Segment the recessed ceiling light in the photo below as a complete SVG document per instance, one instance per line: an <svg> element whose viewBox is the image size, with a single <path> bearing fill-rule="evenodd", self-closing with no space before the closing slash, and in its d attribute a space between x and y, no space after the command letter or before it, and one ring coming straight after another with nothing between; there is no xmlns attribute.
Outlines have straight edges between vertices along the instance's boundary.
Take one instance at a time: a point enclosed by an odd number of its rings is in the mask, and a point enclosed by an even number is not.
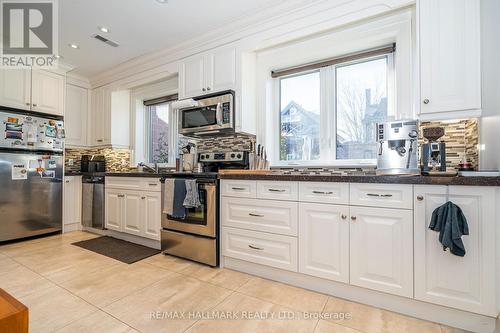
<svg viewBox="0 0 500 333"><path fill-rule="evenodd" d="M79 45L75 44L69 44L70 47L74 49L79 49Z"/></svg>
<svg viewBox="0 0 500 333"><path fill-rule="evenodd" d="M100 31L105 33L109 33L110 32L109 28L103 26L99 26L98 29Z"/></svg>
<svg viewBox="0 0 500 333"><path fill-rule="evenodd" d="M165 4L168 3L168 0L156 0L157 2L161 4Z"/></svg>

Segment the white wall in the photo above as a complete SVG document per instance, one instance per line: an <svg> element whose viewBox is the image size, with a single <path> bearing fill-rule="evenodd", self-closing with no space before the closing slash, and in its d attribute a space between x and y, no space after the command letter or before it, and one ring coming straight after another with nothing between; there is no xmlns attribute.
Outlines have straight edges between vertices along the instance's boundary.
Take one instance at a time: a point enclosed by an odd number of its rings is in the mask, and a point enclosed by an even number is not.
<svg viewBox="0 0 500 333"><path fill-rule="evenodd" d="M480 152L480 169L500 169L500 59L500 0L481 0L481 36L482 86L482 117L480 121L480 141L484 146L485 150Z"/></svg>

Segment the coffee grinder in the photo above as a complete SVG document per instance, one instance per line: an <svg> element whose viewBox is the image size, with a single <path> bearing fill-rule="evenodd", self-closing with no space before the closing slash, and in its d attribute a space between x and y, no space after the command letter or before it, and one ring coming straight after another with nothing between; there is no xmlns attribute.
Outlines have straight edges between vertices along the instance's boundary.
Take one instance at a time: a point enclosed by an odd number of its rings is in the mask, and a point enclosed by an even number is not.
<svg viewBox="0 0 500 333"><path fill-rule="evenodd" d="M446 172L446 146L444 142L437 142L445 133L444 128L442 127L433 127L429 128L423 128L423 136L428 142L422 145L421 158L421 169L423 174L427 174L434 171L442 172Z"/></svg>

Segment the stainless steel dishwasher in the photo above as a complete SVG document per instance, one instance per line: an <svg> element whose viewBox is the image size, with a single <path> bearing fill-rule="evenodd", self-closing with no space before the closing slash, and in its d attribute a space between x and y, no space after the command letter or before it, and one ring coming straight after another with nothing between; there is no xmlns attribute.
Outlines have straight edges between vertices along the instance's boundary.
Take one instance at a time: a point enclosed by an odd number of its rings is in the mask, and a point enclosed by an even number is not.
<svg viewBox="0 0 500 333"><path fill-rule="evenodd" d="M98 229L104 229L105 227L104 221L105 217L105 200L104 191L105 177L101 176L82 176L82 226Z"/></svg>

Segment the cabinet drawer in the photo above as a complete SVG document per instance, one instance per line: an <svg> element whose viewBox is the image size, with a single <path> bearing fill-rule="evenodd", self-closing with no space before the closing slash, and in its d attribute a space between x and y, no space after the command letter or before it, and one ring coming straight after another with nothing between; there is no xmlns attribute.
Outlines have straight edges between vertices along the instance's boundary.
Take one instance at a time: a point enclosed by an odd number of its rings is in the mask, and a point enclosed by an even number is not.
<svg viewBox="0 0 500 333"><path fill-rule="evenodd" d="M262 199L271 199L280 200L297 201L298 199L298 182L276 181L257 181L257 198Z"/></svg>
<svg viewBox="0 0 500 333"><path fill-rule="evenodd" d="M221 194L224 196L232 196L242 198L256 198L256 193L257 181L226 180L221 180Z"/></svg>
<svg viewBox="0 0 500 333"><path fill-rule="evenodd" d="M105 187L108 188L120 189L135 190L141 190L142 180L141 178L133 177L105 177Z"/></svg>
<svg viewBox="0 0 500 333"><path fill-rule="evenodd" d="M141 190L155 192L160 192L161 190L161 183L159 178L143 178L141 181Z"/></svg>
<svg viewBox="0 0 500 333"><path fill-rule="evenodd" d="M385 184L350 184L350 204L353 205L368 206L390 208L413 209L413 185Z"/></svg>
<svg viewBox="0 0 500 333"><path fill-rule="evenodd" d="M294 202L275 201L254 199L223 197L221 200L221 224L227 226L286 235L297 236L298 214L298 203Z"/></svg>
<svg viewBox="0 0 500 333"><path fill-rule="evenodd" d="M222 255L259 264L271 266L296 272L297 270L297 239L293 237L271 234L260 232L231 228L226 227L222 227Z"/></svg>
<svg viewBox="0 0 500 333"><path fill-rule="evenodd" d="M300 182L299 185L299 200L305 202L323 203L340 204L349 204L349 183L339 183L317 182Z"/></svg>

